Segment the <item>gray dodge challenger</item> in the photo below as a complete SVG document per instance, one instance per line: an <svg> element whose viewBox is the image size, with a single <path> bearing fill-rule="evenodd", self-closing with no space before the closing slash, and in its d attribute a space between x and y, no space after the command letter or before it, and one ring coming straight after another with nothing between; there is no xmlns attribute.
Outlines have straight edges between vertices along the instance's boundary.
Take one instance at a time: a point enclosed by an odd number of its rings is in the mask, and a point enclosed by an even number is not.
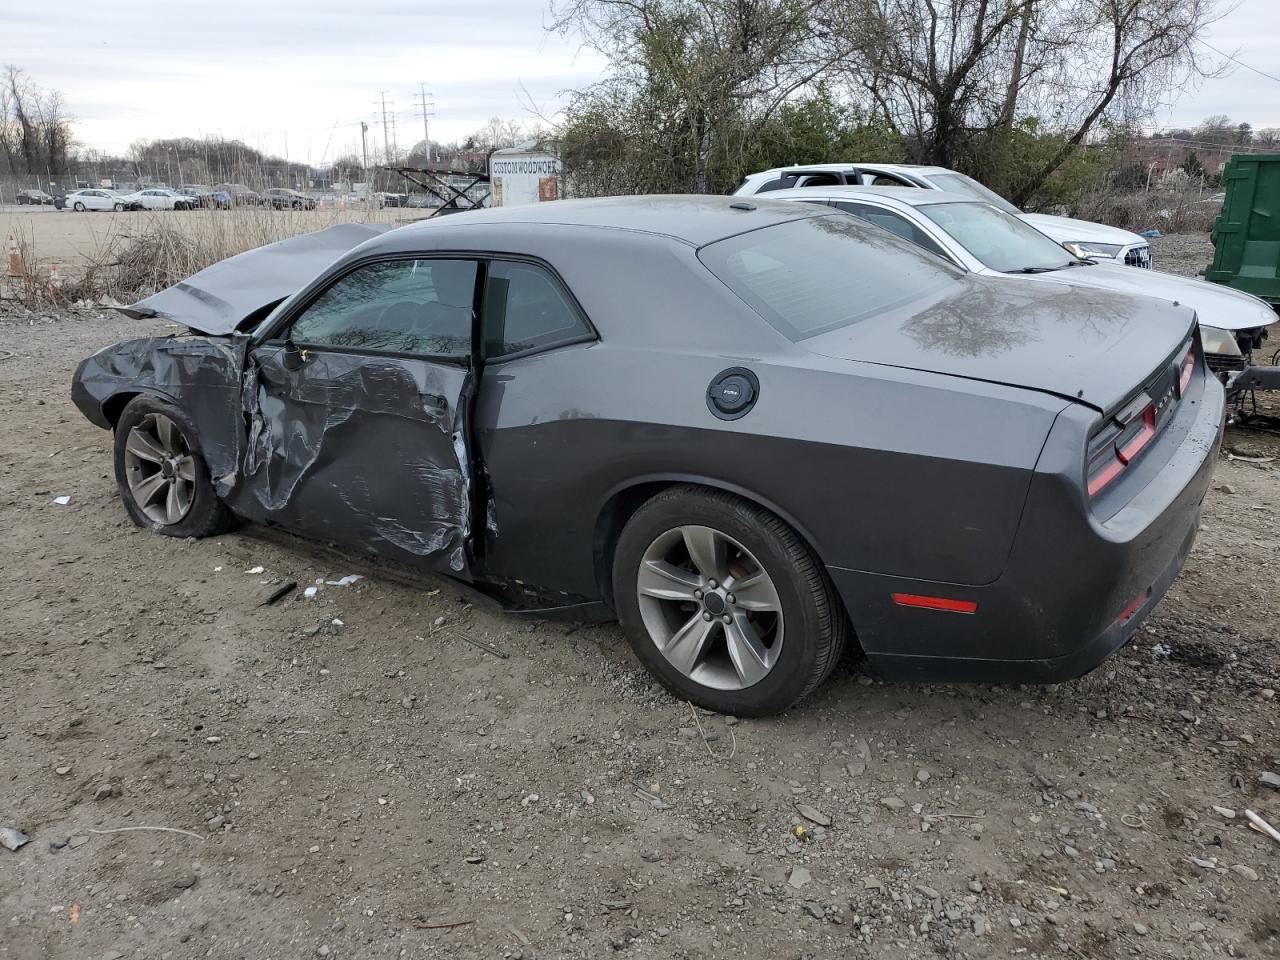
<svg viewBox="0 0 1280 960"><path fill-rule="evenodd" d="M125 508L135 523L166 536L207 536L249 520L454 579L516 613L619 619L638 659L676 695L717 711L753 716L784 710L824 681L849 643L884 675L903 678L1056 681L1084 674L1127 641L1176 578L1195 535L1223 424L1223 389L1205 373L1192 311L1146 298L967 275L902 239L827 207L734 198L639 197L561 202L486 211L394 229L348 224L232 257L127 309L135 316L171 318L188 331L112 345L80 363L72 399L90 421L114 432L115 471Z"/></svg>

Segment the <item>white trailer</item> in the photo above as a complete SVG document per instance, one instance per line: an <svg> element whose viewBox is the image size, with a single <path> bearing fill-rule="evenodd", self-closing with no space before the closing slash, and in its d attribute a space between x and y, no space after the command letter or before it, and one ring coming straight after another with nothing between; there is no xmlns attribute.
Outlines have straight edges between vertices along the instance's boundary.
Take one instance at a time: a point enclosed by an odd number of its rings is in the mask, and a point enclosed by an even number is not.
<svg viewBox="0 0 1280 960"><path fill-rule="evenodd" d="M515 147L493 151L489 160L489 174L491 185L491 206L517 206L559 199L561 195L561 165L552 143L532 141Z"/></svg>

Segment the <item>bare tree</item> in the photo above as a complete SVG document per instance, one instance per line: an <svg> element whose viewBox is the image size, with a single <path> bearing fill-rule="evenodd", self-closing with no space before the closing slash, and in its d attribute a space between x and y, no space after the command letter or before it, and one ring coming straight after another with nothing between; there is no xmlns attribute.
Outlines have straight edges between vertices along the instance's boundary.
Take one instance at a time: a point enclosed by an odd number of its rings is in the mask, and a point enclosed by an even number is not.
<svg viewBox="0 0 1280 960"><path fill-rule="evenodd" d="M1173 92L1218 69L1204 60L1194 41L1216 17L1216 0L845 0L846 14L838 19L858 53L847 65L846 75L915 145L918 160L945 165L976 164L985 149L1007 146L1009 128L1016 115L1043 117L1061 137L1060 145L1010 187L1016 200L1023 201L1075 151L1104 120L1133 121L1148 116Z"/></svg>
<svg viewBox="0 0 1280 960"><path fill-rule="evenodd" d="M57 91L45 92L28 78L18 66L5 66L0 83L0 159L4 164L4 171L19 174L39 173L56 175L66 172L71 139L70 119L66 116L61 95Z"/></svg>
<svg viewBox="0 0 1280 960"><path fill-rule="evenodd" d="M603 118L619 109L629 113L656 149L652 160L674 172L689 155L689 177L683 188L706 193L713 154L724 149L732 131L749 134L751 125L764 122L791 96L829 71L847 50L828 22L828 0L570 0L553 6L553 29L577 37L610 59L616 74L599 86L578 92L568 111L570 122L575 116ZM667 178L674 187L680 178Z"/></svg>

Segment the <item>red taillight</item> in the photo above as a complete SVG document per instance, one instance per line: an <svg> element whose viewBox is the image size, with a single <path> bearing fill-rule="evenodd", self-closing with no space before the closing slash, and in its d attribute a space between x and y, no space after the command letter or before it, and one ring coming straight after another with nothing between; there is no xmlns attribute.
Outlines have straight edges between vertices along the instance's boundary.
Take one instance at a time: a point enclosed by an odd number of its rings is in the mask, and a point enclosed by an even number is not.
<svg viewBox="0 0 1280 960"><path fill-rule="evenodd" d="M1179 396L1185 395L1188 386L1191 380L1194 369L1195 362L1194 351L1189 349L1182 363L1179 378Z"/></svg>
<svg viewBox="0 0 1280 960"><path fill-rule="evenodd" d="M896 605L902 606L968 614L976 613L977 606L976 602L951 599L941 597L893 593L892 598Z"/></svg>
<svg viewBox="0 0 1280 960"><path fill-rule="evenodd" d="M1125 464L1116 459L1112 450L1110 461L1104 463L1100 469L1089 477L1087 490L1090 497L1094 496L1116 479L1125 468Z"/></svg>
<svg viewBox="0 0 1280 960"><path fill-rule="evenodd" d="M1117 456L1121 463L1128 465L1151 441L1156 436L1155 415L1154 406L1149 405L1143 410L1135 432L1133 426L1127 427L1117 444Z"/></svg>
<svg viewBox="0 0 1280 960"><path fill-rule="evenodd" d="M1096 445L1090 459L1087 483L1087 492L1090 497L1095 496L1112 483L1156 436L1156 412L1153 404L1149 403L1137 415L1130 418L1123 428L1116 430L1114 425L1104 432L1102 443Z"/></svg>

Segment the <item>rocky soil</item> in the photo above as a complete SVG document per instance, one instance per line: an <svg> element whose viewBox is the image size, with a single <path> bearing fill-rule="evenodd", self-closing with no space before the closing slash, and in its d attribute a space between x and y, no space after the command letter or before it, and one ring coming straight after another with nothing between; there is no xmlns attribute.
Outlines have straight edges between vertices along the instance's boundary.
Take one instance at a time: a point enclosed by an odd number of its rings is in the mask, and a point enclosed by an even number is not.
<svg viewBox="0 0 1280 960"><path fill-rule="evenodd" d="M524 622L469 604L444 584L412 581L256 528L194 543L143 535L125 519L111 474L109 436L81 419L66 396L74 364L94 349L140 332L139 323L91 310L28 314L0 309L0 523L0 825L20 829L30 842L0 853L0 956L3 960L351 957L916 958L1280 957L1280 844L1247 827L1246 809L1280 826L1280 437L1230 428L1198 540L1182 577L1131 646L1083 680L1053 687L885 684L849 659L814 697L781 718L738 722L692 710L657 688L635 662L616 627ZM317 596L261 605L279 583L320 581Z"/></svg>

